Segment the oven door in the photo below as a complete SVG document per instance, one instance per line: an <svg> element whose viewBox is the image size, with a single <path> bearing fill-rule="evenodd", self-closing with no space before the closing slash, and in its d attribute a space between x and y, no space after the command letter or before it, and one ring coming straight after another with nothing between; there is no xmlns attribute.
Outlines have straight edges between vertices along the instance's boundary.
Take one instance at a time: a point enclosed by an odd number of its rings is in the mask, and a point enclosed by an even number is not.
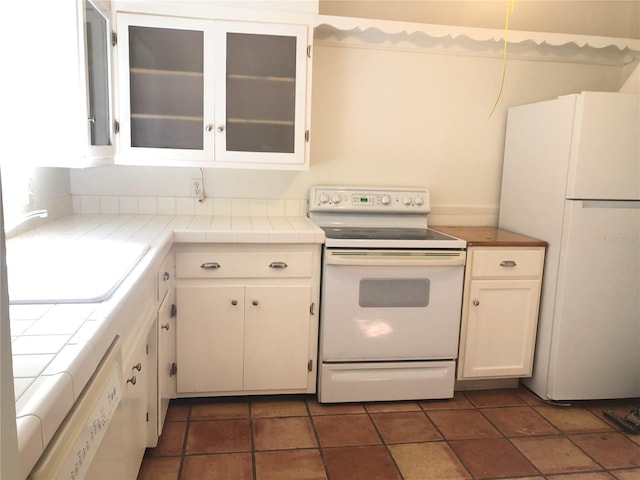
<svg viewBox="0 0 640 480"><path fill-rule="evenodd" d="M457 354L461 309L465 252L456 250L370 250L326 249L324 258L321 336L321 361L326 362L344 362L455 359Z"/></svg>

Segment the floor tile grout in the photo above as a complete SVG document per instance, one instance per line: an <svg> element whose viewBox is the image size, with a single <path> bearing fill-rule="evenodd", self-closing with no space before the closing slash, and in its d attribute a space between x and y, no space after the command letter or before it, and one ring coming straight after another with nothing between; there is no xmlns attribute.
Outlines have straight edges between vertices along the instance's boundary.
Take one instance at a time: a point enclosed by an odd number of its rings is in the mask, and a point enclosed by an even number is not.
<svg viewBox="0 0 640 480"><path fill-rule="evenodd" d="M415 410L410 402L366 403L349 404L347 408L318 404L314 396L243 397L216 398L209 401L188 399L173 401L170 407L186 405L186 415L178 420L171 418L167 423L184 422L184 428L178 469L173 480L185 480L185 458L201 456L204 460L215 456L219 460L233 452L187 453L191 422L226 420L244 420L248 422L249 452L237 451L237 453L250 453L251 461L250 480L260 480L256 453L260 453L263 460L282 454L312 452L317 452L321 464L322 474L326 480L345 480L339 473L337 478L332 477L331 459L326 456L331 453L334 463L341 452L351 452L382 447L393 466L398 479L403 479L403 463L394 455L394 451L422 447L429 444L441 444L446 446L465 471L460 478L481 479L507 478L503 475L491 476L478 472L481 464L477 457L462 455L465 445L489 444L498 440L507 445L527 464L528 475L509 475L508 478L518 478L533 477L546 479L551 476L573 473L596 473L612 475L629 470L640 479L640 444L631 440L594 411L603 408L601 404L581 404L573 408L572 414L592 420L591 415L603 425L583 425L583 429L564 430L537 408L549 405L534 398L522 398L528 393L518 389L512 390L494 391L497 399L501 392L507 395L515 394L521 403L507 405L491 404L491 398L488 393L457 392L457 403L443 404L431 409L427 400L415 401ZM256 424L274 424L283 419L306 418L315 442L313 447L302 446L259 450L256 441ZM325 426L331 422L345 422L349 417L354 421L356 414L366 418L376 437L376 443L359 443L353 446L324 444L316 422L325 417ZM586 459L589 463L574 471L567 467L553 467L560 470L555 471L548 465L543 469L521 446L549 440L566 442L581 455L578 459ZM439 438L431 440L404 441L398 442L386 438L382 427L384 418L396 420L410 413L419 413ZM532 412L533 418L541 420L540 424L549 424L556 433L510 434L500 422L496 423L500 417L490 417L489 412L507 411L516 408ZM606 467L608 457L588 450L597 444L588 442L601 435L607 435L628 447L631 452L633 463L625 466ZM473 414L474 418L481 419L494 430L496 435L479 430L475 436L456 438L454 425L453 433L446 429L452 427L445 422L451 412L463 412L457 415L468 415ZM210 417L205 416L193 418L193 405L223 405L236 402L247 407L246 416L239 417L234 414ZM144 476L152 467L153 459L171 457L167 455L156 455L151 448L144 459L139 480L145 480L154 476ZM294 411L305 413L278 412L278 401L293 403L302 402L303 408ZM260 416L254 416L263 401L265 407ZM404 403L409 408L400 408ZM275 445L270 440L267 445ZM291 477L281 476L283 480ZM563 416L558 410L557 416ZM576 442L583 436L582 442Z"/></svg>

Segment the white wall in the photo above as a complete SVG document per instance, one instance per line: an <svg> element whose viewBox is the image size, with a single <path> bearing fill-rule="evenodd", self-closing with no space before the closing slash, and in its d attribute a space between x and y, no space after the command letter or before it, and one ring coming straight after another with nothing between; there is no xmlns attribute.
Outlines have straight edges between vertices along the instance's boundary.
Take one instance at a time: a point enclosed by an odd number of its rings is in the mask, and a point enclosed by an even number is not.
<svg viewBox="0 0 640 480"><path fill-rule="evenodd" d="M623 85L620 90L621 92L632 93L640 93L640 63L636 62L636 67L629 76Z"/></svg>
<svg viewBox="0 0 640 480"><path fill-rule="evenodd" d="M576 34L630 38L640 38L640 2L633 0L516 0L511 2L505 0L320 0L319 7L321 14L407 21L426 23L503 29L505 24L505 15L509 7L509 29L514 30L549 32L559 32Z"/></svg>
<svg viewBox="0 0 640 480"><path fill-rule="evenodd" d="M499 198L506 107L588 90L618 91L625 80L624 67L553 61L509 59L504 90L496 112L489 119L489 114L499 91L503 62L499 55L449 55L422 50L398 48L386 49L373 45L315 42L313 59L313 84L310 170L306 172L284 172L205 169L205 180L208 196L218 198L303 199L310 185L324 183L402 185L424 186L431 190L433 209L431 223L496 225ZM71 171L71 190L74 195L155 196L188 196L190 178L201 174L194 168L102 167L93 169Z"/></svg>

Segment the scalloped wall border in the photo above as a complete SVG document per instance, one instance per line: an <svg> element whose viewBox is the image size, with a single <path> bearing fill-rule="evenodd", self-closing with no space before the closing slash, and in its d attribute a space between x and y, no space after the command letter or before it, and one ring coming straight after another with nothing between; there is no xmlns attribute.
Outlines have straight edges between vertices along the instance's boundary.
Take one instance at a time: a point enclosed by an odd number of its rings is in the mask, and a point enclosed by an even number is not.
<svg viewBox="0 0 640 480"><path fill-rule="evenodd" d="M414 48L422 48L443 47L451 53L462 53L451 48L452 44L464 48L472 43L481 44L492 51L491 55L503 54L495 47L503 45L505 32L502 30L444 25L429 24L319 15L314 20L315 39L321 43L336 41L344 41L351 38L361 41L363 45L376 46L382 48L396 48L400 43L412 44ZM542 58L549 60L549 53L556 52L555 59L566 60L571 57L580 62L625 65L640 59L640 39L635 39L509 30L508 45L516 48L509 53L521 58ZM537 56L531 49L537 50Z"/></svg>

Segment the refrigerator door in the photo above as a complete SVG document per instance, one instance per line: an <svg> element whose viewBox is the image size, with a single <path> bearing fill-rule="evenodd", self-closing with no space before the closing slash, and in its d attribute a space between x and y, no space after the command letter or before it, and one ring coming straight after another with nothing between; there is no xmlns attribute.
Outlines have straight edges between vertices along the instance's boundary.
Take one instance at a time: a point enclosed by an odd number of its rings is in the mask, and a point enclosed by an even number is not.
<svg viewBox="0 0 640 480"><path fill-rule="evenodd" d="M585 92L577 96L574 129L571 151L567 189L567 199L616 199L623 200L640 199L640 94L599 92Z"/></svg>
<svg viewBox="0 0 640 480"><path fill-rule="evenodd" d="M560 256L547 388L547 397L558 400L640 397L640 202L602 201L565 201L565 224Z"/></svg>

